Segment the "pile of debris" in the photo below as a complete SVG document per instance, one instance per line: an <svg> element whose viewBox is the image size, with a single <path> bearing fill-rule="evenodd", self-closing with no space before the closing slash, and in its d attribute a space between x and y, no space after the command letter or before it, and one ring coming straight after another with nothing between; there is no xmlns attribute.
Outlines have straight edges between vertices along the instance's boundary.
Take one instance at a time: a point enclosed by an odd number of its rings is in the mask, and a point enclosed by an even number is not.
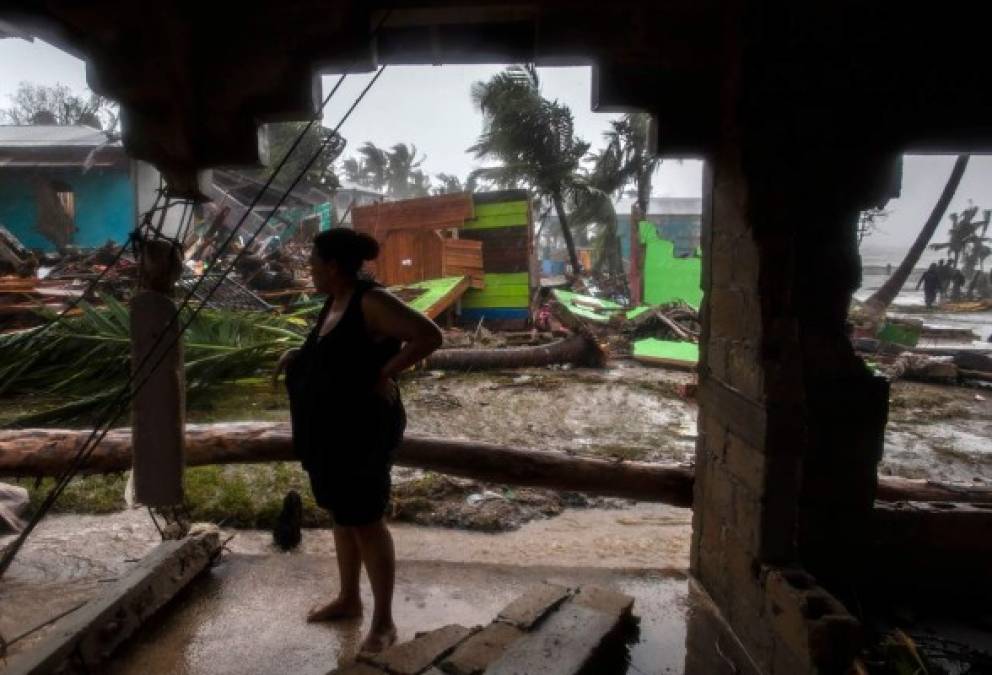
<svg viewBox="0 0 992 675"><path fill-rule="evenodd" d="M689 370L694 370L698 361L698 345L701 328L698 311L686 302L675 301L660 305L629 308L611 300L585 295L562 289L550 291L550 297L538 312L538 324L555 320L573 331L594 336L612 355L627 356L645 364Z"/></svg>

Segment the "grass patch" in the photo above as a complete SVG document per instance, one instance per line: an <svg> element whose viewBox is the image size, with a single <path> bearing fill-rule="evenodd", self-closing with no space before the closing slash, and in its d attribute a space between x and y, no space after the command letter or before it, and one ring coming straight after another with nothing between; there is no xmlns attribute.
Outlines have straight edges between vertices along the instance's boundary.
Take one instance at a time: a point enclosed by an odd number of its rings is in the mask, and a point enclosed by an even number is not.
<svg viewBox="0 0 992 675"><path fill-rule="evenodd" d="M642 447L636 447L625 445L597 444L592 447L596 456L607 458L611 458L624 461L641 461L647 458L651 451Z"/></svg>
<svg viewBox="0 0 992 675"><path fill-rule="evenodd" d="M304 505L303 524L307 527L325 527L331 524L328 514L314 503L306 473L295 463L283 462L260 465L201 466L187 469L185 476L186 505L193 521L218 523L228 527L270 529L281 511L283 498L290 489L296 489L302 497ZM125 509L124 493L126 480L123 474L80 477L72 480L52 510L57 513L98 514L112 513ZM17 481L28 489L32 514L52 488L55 479L45 479L39 482Z"/></svg>

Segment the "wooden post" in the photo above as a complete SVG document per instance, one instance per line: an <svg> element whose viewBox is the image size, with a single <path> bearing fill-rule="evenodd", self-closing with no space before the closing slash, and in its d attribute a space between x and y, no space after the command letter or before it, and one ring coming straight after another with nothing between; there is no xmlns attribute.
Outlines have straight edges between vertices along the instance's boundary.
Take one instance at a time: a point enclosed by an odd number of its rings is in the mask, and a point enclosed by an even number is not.
<svg viewBox="0 0 992 675"><path fill-rule="evenodd" d="M140 242L140 259L139 290L130 303L131 354L135 388L132 409L133 477L135 501L149 506L162 507L180 506L183 501L184 439L185 435L185 387L180 322L173 320L176 308L172 298L173 289L181 271L180 253L177 247L163 239Z"/></svg>
<svg viewBox="0 0 992 675"><path fill-rule="evenodd" d="M630 251L629 274L630 298L632 306L637 306L641 304L643 297L643 279L641 253L639 238L639 223L643 216L636 202L631 206L630 223Z"/></svg>

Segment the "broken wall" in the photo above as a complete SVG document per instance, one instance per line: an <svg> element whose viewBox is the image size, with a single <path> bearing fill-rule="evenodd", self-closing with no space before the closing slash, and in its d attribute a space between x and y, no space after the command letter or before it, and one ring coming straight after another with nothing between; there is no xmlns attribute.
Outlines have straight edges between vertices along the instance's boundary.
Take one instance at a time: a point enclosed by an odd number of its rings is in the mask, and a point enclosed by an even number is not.
<svg viewBox="0 0 992 675"><path fill-rule="evenodd" d="M42 212L39 208L35 182L39 179L59 182L71 187L74 194L76 234L70 243L83 247L99 247L109 240L123 242L134 227L136 211L135 194L127 168L94 168L84 173L80 168L0 169L0 223L9 229L26 247L52 251L56 246L39 232L37 225Z"/></svg>

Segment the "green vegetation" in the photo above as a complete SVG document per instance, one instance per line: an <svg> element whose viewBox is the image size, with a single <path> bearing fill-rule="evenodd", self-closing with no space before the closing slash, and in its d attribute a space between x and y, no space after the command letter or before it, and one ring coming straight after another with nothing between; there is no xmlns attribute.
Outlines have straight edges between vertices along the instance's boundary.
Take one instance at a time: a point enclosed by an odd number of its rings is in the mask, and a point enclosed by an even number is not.
<svg viewBox="0 0 992 675"><path fill-rule="evenodd" d="M38 426L57 423L88 422L113 401L127 381L130 367L129 311L127 307L112 297L104 296L104 307L97 308L85 302L80 303L81 316L63 320L46 331L42 328L0 336L0 397L27 396L38 407L48 398L58 398L62 402L54 407L42 407L4 421L5 426ZM215 392L218 386L239 379L268 373L283 351L302 343L308 322L301 316L269 316L260 314L204 310L192 321L183 338L188 400L193 408L206 393ZM184 312L182 322L188 321L189 312Z"/></svg>

